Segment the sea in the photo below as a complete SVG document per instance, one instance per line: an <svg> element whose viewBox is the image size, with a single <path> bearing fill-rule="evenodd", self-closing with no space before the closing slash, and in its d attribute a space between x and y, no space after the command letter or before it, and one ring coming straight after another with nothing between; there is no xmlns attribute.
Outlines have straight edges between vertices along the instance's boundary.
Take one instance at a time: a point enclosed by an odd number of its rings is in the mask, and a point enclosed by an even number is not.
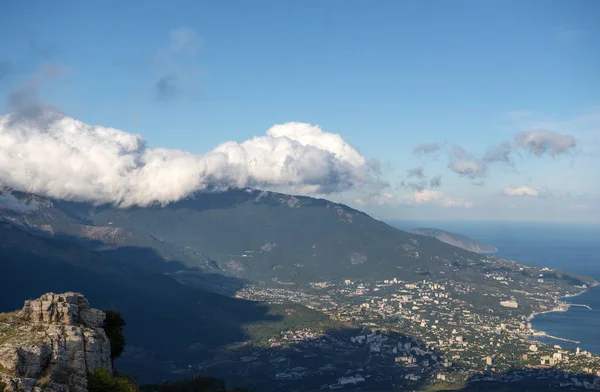
<svg viewBox="0 0 600 392"><path fill-rule="evenodd" d="M575 273L591 276L600 282L600 224L576 223L502 222L464 221L389 221L388 224L403 230L422 227L435 228L462 234L497 247L499 251L495 255L524 264L553 268L558 268ZM536 330L543 331L550 335L580 342L575 344L544 338L537 339L553 345L557 344L563 347L577 347L600 355L600 285L578 296L564 300L576 304L588 305L592 310L583 307L571 306L567 312L555 312L538 315L532 320L532 327Z"/></svg>

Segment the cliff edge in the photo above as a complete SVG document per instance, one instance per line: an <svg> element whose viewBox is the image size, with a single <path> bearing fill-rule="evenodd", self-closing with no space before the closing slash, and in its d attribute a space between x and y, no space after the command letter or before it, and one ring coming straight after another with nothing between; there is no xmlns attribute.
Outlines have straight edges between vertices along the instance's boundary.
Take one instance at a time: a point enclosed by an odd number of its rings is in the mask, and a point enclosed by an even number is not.
<svg viewBox="0 0 600 392"><path fill-rule="evenodd" d="M105 316L104 312L91 308L84 296L78 293L69 292L62 294L47 293L35 300L27 301L21 311L0 315L0 390L4 387L4 392L87 392L87 371L91 372L100 367L111 369L110 350L110 342L102 327Z"/></svg>

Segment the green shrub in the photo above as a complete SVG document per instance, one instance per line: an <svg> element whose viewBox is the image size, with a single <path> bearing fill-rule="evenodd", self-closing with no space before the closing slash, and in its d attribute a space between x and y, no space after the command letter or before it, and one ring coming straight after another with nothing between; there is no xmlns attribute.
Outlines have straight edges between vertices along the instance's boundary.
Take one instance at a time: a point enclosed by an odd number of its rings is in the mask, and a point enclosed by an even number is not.
<svg viewBox="0 0 600 392"><path fill-rule="evenodd" d="M98 368L92 373L88 372L88 392L137 392L139 391L136 385L128 378L122 375L112 376L106 368Z"/></svg>

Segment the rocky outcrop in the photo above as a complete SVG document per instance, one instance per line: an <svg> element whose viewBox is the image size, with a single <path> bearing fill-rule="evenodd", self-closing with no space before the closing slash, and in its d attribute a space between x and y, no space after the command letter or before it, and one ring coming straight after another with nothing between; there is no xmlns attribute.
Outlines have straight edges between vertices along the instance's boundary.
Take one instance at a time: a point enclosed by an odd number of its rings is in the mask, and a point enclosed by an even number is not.
<svg viewBox="0 0 600 392"><path fill-rule="evenodd" d="M101 310L92 309L82 294L68 292L63 294L48 293L35 300L26 301L22 311L9 314L0 315L0 382L6 384L4 392L87 392L87 371L91 372L100 367L111 368L110 353L110 342L101 326L106 316Z"/></svg>

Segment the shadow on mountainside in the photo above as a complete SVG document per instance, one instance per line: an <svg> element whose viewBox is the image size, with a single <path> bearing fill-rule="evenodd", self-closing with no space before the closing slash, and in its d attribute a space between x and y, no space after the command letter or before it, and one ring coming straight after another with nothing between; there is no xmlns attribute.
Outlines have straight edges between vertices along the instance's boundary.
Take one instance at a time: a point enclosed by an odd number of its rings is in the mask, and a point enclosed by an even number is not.
<svg viewBox="0 0 600 392"><path fill-rule="evenodd" d="M83 293L94 308L119 310L126 321L127 350L117 364L118 368L144 382L189 377L199 373L222 378L232 385L248 386L258 391L318 389L323 384L336 384L340 377L360 376L361 371L371 372L375 386L404 380L403 370L391 379L385 370L394 364L394 358L388 355L384 359L371 354L369 344L356 345L349 340L358 330L331 326L326 316L295 304L265 304L222 296L183 285L168 276L111 261L79 244L35 236L11 225L0 223L0 312L21 309L25 300L39 297L42 293L74 291ZM294 342L286 347L276 346L285 340L280 335L281 331L311 328L316 326L330 327L326 337L308 336L305 342ZM249 345L243 342L250 338L263 345ZM268 341L275 335L276 341Z"/></svg>
<svg viewBox="0 0 600 392"><path fill-rule="evenodd" d="M600 378L591 374L571 373L558 369L548 367L544 368L522 368L503 373L489 372L472 376L459 388L447 388L437 389L440 391L456 391L469 392L492 391L504 392L513 391L533 392L538 391L577 390L600 390Z"/></svg>
<svg viewBox="0 0 600 392"><path fill-rule="evenodd" d="M280 321L282 317L272 313L270 307L260 303L223 296L183 285L167 276L110 261L80 245L35 236L6 224L0 224L0 311L10 311L21 308L25 300L39 297L42 293L74 291L83 293L93 307L103 309L114 308L121 312L127 322L126 333L130 347L139 347L145 355L163 361L179 358L186 352L201 357L205 351L219 348L246 339L245 325Z"/></svg>
<svg viewBox="0 0 600 392"><path fill-rule="evenodd" d="M246 280L230 276L223 275L215 262L211 262L207 268L193 267L179 260L167 260L154 249L150 248L133 246L116 246L107 244L97 240L91 241L71 236L54 237L64 242L79 243L87 248L100 254L109 260L142 270L154 272L170 276L179 282L197 288L228 296L232 296L240 289L249 284Z"/></svg>
<svg viewBox="0 0 600 392"><path fill-rule="evenodd" d="M445 359L441 354L426 349L424 342L393 331L373 331L339 323L335 327L324 328L323 333L313 333L302 329L283 333L276 333L273 338L261 344L246 344L212 352L213 356L200 362L186 364L182 362L174 363L171 372L163 372L161 378L168 381L199 376L214 377L226 381L228 388L241 387L259 392L294 391L316 391L322 389L368 390L377 391L404 390L420 390L425 388L434 372L447 369L444 365ZM410 364L395 359L410 358ZM355 336L364 336L361 342L355 340Z"/></svg>
<svg viewBox="0 0 600 392"><path fill-rule="evenodd" d="M358 344L351 342L350 337L365 333L356 328L329 329L324 336L310 338L302 342L294 342L285 347L271 347L265 348L245 346L230 350L219 358L208 360L200 364L194 364L186 371L176 376L192 377L196 375L215 377L226 381L230 388L238 386L261 392L294 391L312 391L342 388L346 390L379 391L458 391L470 392L491 391L555 391L568 389L575 390L600 390L600 378L590 374L576 374L553 368L529 368L515 369L505 373L488 372L471 376L465 383L458 375L458 371L467 372L471 370L455 364L449 367L444 366L444 355L437 352L431 353L438 358L438 362L432 361L432 355L421 355L414 352L390 352L389 342L381 344L381 352L373 353L369 344ZM424 342L396 333L388 334L390 341L411 342L418 347L425 349ZM417 359L414 364L397 363L394 358L411 355ZM429 361L428 367L423 364L425 360ZM438 375L442 376L446 381L439 379ZM274 344L284 340L277 339Z"/></svg>

